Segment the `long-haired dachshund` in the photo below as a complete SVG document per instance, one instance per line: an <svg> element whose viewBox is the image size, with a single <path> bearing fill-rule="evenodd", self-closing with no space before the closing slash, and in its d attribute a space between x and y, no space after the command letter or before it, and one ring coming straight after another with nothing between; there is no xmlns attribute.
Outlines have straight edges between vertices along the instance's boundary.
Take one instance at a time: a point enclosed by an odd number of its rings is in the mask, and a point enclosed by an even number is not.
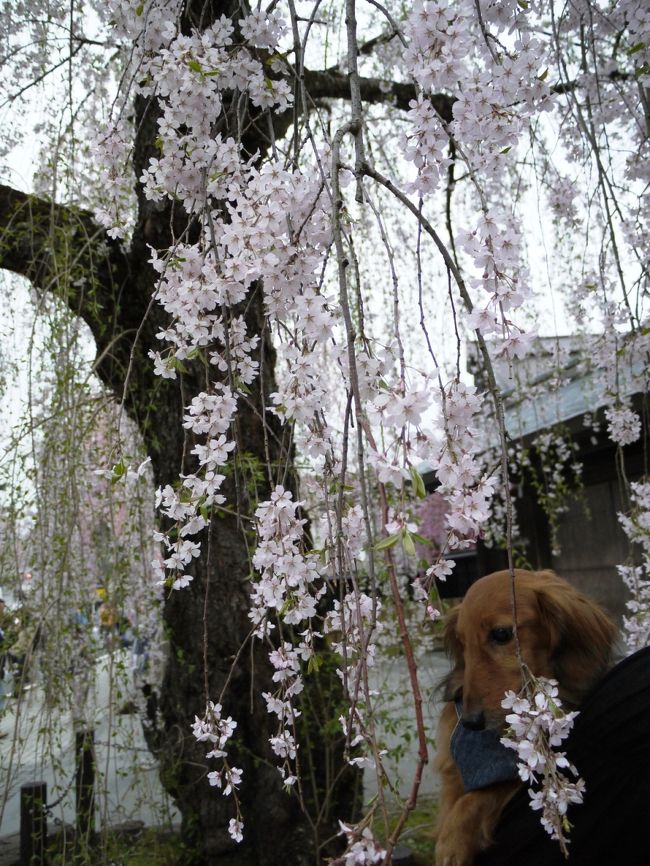
<svg viewBox="0 0 650 866"><path fill-rule="evenodd" d="M446 704L440 716L435 764L442 782L436 849L436 866L471 866L477 853L489 846L502 809L521 784L514 771L515 753L504 749L497 741L507 711L500 706L506 691L520 692L522 679L515 647L511 572L503 571L484 576L471 586L461 604L451 610L446 620L445 645L454 665L444 684ZM515 573L516 623L522 659L534 676L557 679L564 708L574 708L609 667L617 629L605 613L595 604L551 571L531 572L516 569ZM475 752L470 782L466 766L463 775L453 757L451 742L456 726L461 726L453 740L466 731L484 731L489 744Z"/></svg>

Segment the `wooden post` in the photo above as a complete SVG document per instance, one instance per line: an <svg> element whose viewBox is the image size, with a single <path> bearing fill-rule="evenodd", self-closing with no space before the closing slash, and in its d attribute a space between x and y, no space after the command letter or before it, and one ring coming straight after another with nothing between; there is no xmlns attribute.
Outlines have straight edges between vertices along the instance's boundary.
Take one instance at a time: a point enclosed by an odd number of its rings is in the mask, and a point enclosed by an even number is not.
<svg viewBox="0 0 650 866"><path fill-rule="evenodd" d="M81 850L94 842L95 826L95 799L94 792L95 770L94 731L90 729L77 732L75 738L76 790L76 833L77 847Z"/></svg>
<svg viewBox="0 0 650 866"><path fill-rule="evenodd" d="M45 812L46 796L46 782L41 782L22 785L20 797L20 866L46 866L47 821Z"/></svg>

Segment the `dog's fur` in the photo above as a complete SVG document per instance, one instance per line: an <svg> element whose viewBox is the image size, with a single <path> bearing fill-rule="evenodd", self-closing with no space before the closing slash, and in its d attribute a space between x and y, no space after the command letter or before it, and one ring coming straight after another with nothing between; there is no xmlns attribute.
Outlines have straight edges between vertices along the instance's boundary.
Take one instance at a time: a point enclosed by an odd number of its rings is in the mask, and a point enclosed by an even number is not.
<svg viewBox="0 0 650 866"><path fill-rule="evenodd" d="M450 739L457 722L475 729L503 727L506 711L500 706L507 689L518 693L522 686L520 667L516 655L514 639L503 641L513 626L512 580L509 571L500 571L484 577L471 586L462 602L448 613L445 630L445 645L454 665L444 684L446 704L441 715L438 732L436 764L442 783L436 850L436 866L471 866L477 853L491 844L492 834L504 806L520 786L519 781L503 782L478 790L466 792L450 752ZM522 659L533 675L557 679L564 708L576 708L586 693L610 666L616 628L607 615L593 602L551 571L534 572L515 570L516 621ZM462 714L459 722L454 701L462 699Z"/></svg>

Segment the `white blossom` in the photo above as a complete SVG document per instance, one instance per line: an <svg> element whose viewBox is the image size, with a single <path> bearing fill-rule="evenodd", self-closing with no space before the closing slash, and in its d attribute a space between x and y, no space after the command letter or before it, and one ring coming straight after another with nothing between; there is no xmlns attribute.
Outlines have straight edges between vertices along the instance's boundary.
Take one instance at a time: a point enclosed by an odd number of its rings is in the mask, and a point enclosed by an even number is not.
<svg viewBox="0 0 650 866"><path fill-rule="evenodd" d="M554 750L567 738L578 712L564 713L558 694L557 682L538 677L522 694L507 691L502 703L503 708L512 711L504 717L508 727L501 741L506 747L516 751L518 772L522 781L530 785L531 808L542 811L541 823L552 838L560 840L563 845L567 844L566 829L562 820L569 803L581 803L585 787L583 779L572 780L560 770L567 769L573 776L577 776L577 770L567 761L565 753Z"/></svg>

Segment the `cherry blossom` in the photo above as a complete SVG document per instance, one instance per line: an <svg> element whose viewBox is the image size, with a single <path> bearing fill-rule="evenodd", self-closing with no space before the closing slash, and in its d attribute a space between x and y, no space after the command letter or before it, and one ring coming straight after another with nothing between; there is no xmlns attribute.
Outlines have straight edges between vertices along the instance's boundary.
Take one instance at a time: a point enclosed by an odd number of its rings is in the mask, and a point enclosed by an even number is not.
<svg viewBox="0 0 650 866"><path fill-rule="evenodd" d="M619 514L619 520L623 529L629 540L641 546L642 554L642 561L640 565L618 565L618 571L630 594L630 598L625 602L629 615L624 616L623 621L625 632L625 641L630 654L650 644L650 484L643 482L631 484L632 496L632 511L630 515Z"/></svg>
<svg viewBox="0 0 650 866"><path fill-rule="evenodd" d="M568 761L565 754L555 750L567 738L578 712L564 713L558 694L557 682L537 677L520 695L508 690L501 704L504 708L512 711L504 717L508 727L501 743L517 752L519 777L532 786L529 790L531 808L542 811L541 823L552 838L558 840L566 852L568 826L565 817L569 803L582 803L585 788L584 781L578 778L573 782L562 770L567 770L572 776L577 776L577 770Z"/></svg>
<svg viewBox="0 0 650 866"><path fill-rule="evenodd" d="M436 584L453 573L452 551L468 549L501 522L514 532L507 465L524 453L507 445L498 410L501 388L472 386L447 348L468 334L485 345L484 365L502 361L513 368L536 351L534 245L527 204L534 185L556 228L573 238L588 227L605 238L598 256L586 237L580 273L568 271L576 324L604 332L589 355L607 394L608 435L621 447L639 440L642 422L627 398L636 388L646 392L647 322L643 312L650 218L646 103L637 94L649 81L649 18L638 2L623 0L591 21L593 69L579 53L585 4L564 8L515 2L414 0L396 34L382 48L384 87L415 85L408 112L394 135L402 154L395 160L388 142L374 146L374 117L367 105L338 136L324 127L338 125L340 108L329 104L327 125L304 114L299 44L310 28L284 3L218 18L202 29L178 26L182 0L114 0L93 5L112 37L133 47L121 72L139 98L153 99L157 144L139 173L137 194L153 207L173 203L193 224L167 248L149 247L150 263L158 277L154 300L166 316L150 356L154 374L182 386L188 458L176 483L162 483L155 500L166 529L154 536L162 552L151 568L167 591L197 592L192 573L214 516L239 507L225 493L245 454L245 438L237 430L238 412L262 381L261 350L277 353L277 383L261 411L299 455L299 472L268 465L251 509L250 623L255 639L267 646L270 687L262 696L274 727L269 743L287 788L299 780L298 704L323 634L335 655L348 706L340 713L351 764L382 767L373 732L373 696L367 680L391 612L400 610L399 583L386 592L402 538L406 559L418 560L413 541L420 528L415 500L424 493L420 462L433 466L444 513L442 533L413 587L420 613L430 621L439 617ZM540 680L525 695L507 695L508 746L518 752L521 779L534 785L530 801L551 833L560 837L567 805L580 800L583 788L559 771L572 769L555 749L565 738L574 714L562 714L554 685ZM132 230L130 98L120 92L109 115L85 120L93 130L92 208L110 238L128 241ZM380 297L386 288L367 213L382 204L370 162L390 168L390 184L420 233L448 208L441 280L418 236L413 245L398 215L395 246L378 219L392 290L392 312ZM237 805L227 831L241 842L244 824L236 800L243 773L228 763L228 745L237 723L210 701L192 729L219 764L207 781ZM619 573L634 593L627 622L630 648L647 643L647 555L642 565L622 565ZM244 147L245 132L221 123L240 97L270 137L264 159ZM340 825L349 845L341 864L377 862L384 856L367 825ZM538 437L538 453L558 456L547 487L552 500L573 454L556 431ZM634 511L620 520L630 539L647 545L647 489L634 487ZM416 342L428 345L429 353L412 351L404 337L415 320L403 302L410 279L419 282L422 316ZM253 332L245 312L254 297L263 297L264 334ZM428 338L432 305L447 319L441 349ZM590 171L598 176L601 201L590 212L582 193ZM600 140L614 138L622 155L604 168ZM279 135L290 109L299 120L291 146ZM503 434L498 447L486 442L486 426ZM314 549L307 549L305 508L311 517ZM53 3L45 16L63 20L65 6ZM125 480L135 483L142 473L123 464ZM463 207L451 209L452 195L463 195ZM415 244L417 264L402 257ZM554 146L563 149L559 163L550 158Z"/></svg>

